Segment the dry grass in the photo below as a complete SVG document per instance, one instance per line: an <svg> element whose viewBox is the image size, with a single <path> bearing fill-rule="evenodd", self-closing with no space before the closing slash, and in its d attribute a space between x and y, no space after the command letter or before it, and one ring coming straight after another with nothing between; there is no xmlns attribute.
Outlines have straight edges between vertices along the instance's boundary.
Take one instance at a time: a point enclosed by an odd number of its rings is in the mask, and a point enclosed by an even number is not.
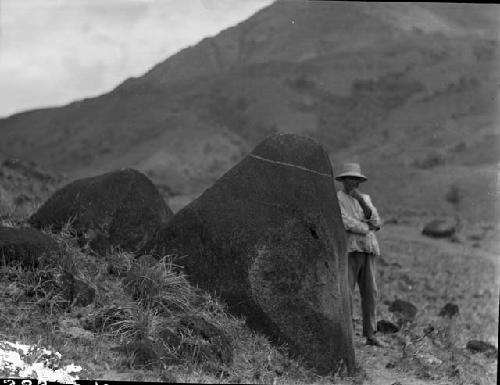
<svg viewBox="0 0 500 385"><path fill-rule="evenodd" d="M127 293L144 307L154 309L164 315L170 316L177 313L188 311L195 296L195 291L181 272L181 268L173 264L169 256L165 256L156 263L151 266L148 262L134 261L123 281L123 285Z"/></svg>

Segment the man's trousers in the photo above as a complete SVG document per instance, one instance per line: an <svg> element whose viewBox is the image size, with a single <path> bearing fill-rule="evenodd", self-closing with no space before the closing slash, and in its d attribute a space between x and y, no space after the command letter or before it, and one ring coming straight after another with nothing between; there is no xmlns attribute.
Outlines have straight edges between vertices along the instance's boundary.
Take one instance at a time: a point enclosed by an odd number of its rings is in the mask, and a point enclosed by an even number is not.
<svg viewBox="0 0 500 385"><path fill-rule="evenodd" d="M350 252L348 255L348 277L350 290L349 292L350 296L351 318L353 313L353 297L356 283L358 283L361 299L363 322L363 335L368 338L372 337L377 330L376 321L376 303L378 294L375 279L375 265L374 261L375 255L362 252Z"/></svg>

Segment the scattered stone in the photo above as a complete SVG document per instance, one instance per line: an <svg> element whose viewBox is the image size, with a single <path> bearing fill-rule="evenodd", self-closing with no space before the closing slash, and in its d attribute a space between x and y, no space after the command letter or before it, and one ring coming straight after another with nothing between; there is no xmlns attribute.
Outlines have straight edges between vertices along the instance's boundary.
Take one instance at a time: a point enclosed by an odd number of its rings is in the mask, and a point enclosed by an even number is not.
<svg viewBox="0 0 500 385"><path fill-rule="evenodd" d="M126 169L93 177L77 180L56 191L29 220L31 225L38 228L46 228L50 227L54 230L59 230L69 222L81 240L85 239L89 246L96 252L102 255L107 253L113 247L128 251L136 251L147 243L152 237L161 224L165 223L173 214L167 206L152 182L145 176L139 172L131 169Z"/></svg>
<svg viewBox="0 0 500 385"><path fill-rule="evenodd" d="M417 312L417 309L412 303L398 299L397 299L391 303L388 310L393 313L398 315L402 321L410 321L410 322L414 320Z"/></svg>
<svg viewBox="0 0 500 385"><path fill-rule="evenodd" d="M398 326L391 322L386 320L379 320L377 323L377 331L385 334L398 332L400 329Z"/></svg>
<svg viewBox="0 0 500 385"><path fill-rule="evenodd" d="M455 304L451 303L448 303L440 310L439 315L439 316L443 317L447 317L451 318L454 316L459 314L459 306Z"/></svg>
<svg viewBox="0 0 500 385"><path fill-rule="evenodd" d="M62 287L63 291L62 293L64 298L73 306L81 306L83 307L89 305L94 301L95 295L95 289L91 287L87 284L81 280L76 278L72 274L68 272L63 272L58 278L58 284Z"/></svg>
<svg viewBox="0 0 500 385"><path fill-rule="evenodd" d="M460 235L455 233L450 237L450 241L454 243L463 244L465 242L464 237Z"/></svg>
<svg viewBox="0 0 500 385"><path fill-rule="evenodd" d="M466 347L467 349L473 353L485 353L485 355L491 358L497 356L497 348L493 345L487 342L479 340L472 340L467 342Z"/></svg>
<svg viewBox="0 0 500 385"><path fill-rule="evenodd" d="M422 232L422 234L427 236L439 238L442 237L449 237L453 235L456 231L457 225L456 221L452 219L436 219L424 225Z"/></svg>
<svg viewBox="0 0 500 385"><path fill-rule="evenodd" d="M58 251L58 244L50 237L35 229L29 228L16 228L0 227L0 265L8 265L18 263L25 267L37 267L41 258L46 255Z"/></svg>
<svg viewBox="0 0 500 385"><path fill-rule="evenodd" d="M354 369L354 354L348 298L348 286L345 274L346 254L345 232L341 219L329 157L322 147L311 139L288 134L276 134L263 141L244 159L224 175L198 198L180 211L157 234L156 238L140 252L161 255L169 254L183 256L177 263L183 265L187 274L194 283L210 292L216 292L228 305L229 310L235 314L245 316L249 326L266 334L273 340L287 343L293 353L301 355L320 373L335 371L341 362Z"/></svg>
<svg viewBox="0 0 500 385"><path fill-rule="evenodd" d="M196 345L189 347L187 345L187 353L191 356L196 355L196 357L200 362L209 361L214 361L223 364L231 364L233 360L233 347L230 339L225 332L218 328L201 317L190 315L186 315L180 319L180 327L190 330L208 342L208 344Z"/></svg>

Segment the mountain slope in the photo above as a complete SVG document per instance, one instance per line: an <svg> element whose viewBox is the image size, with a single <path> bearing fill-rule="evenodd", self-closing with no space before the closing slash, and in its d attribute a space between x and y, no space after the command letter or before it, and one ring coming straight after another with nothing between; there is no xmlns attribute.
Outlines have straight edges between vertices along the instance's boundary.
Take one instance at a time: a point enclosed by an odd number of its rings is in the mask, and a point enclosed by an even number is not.
<svg viewBox="0 0 500 385"><path fill-rule="evenodd" d="M108 94L61 107L27 112L0 120L1 150L5 155L27 158L77 177L127 166L142 169L170 196L198 194L268 134L279 130L313 136L330 150L334 165L343 160L360 160L371 179L366 186L386 213L430 212L434 214L455 209L444 198L451 185L457 185L464 196L457 208L470 220L492 220L498 217L496 187L499 134L497 129L499 29L498 5L278 1L240 24L184 50L158 64L142 77L129 79Z"/></svg>

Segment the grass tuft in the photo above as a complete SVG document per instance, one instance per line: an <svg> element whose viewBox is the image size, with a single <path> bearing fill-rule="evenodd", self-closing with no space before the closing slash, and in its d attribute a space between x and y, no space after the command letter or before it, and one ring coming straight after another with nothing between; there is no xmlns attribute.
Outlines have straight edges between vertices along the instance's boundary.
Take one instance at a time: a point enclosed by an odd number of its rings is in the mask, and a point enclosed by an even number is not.
<svg viewBox="0 0 500 385"><path fill-rule="evenodd" d="M189 311L192 307L192 302L195 297L195 291L182 272L181 268L173 264L170 256L164 256L159 262L152 265L146 262L134 261L126 276L123 280L123 285L126 291L133 299L137 301L145 308L151 308L156 310L161 314L167 316L172 316L177 313Z"/></svg>

